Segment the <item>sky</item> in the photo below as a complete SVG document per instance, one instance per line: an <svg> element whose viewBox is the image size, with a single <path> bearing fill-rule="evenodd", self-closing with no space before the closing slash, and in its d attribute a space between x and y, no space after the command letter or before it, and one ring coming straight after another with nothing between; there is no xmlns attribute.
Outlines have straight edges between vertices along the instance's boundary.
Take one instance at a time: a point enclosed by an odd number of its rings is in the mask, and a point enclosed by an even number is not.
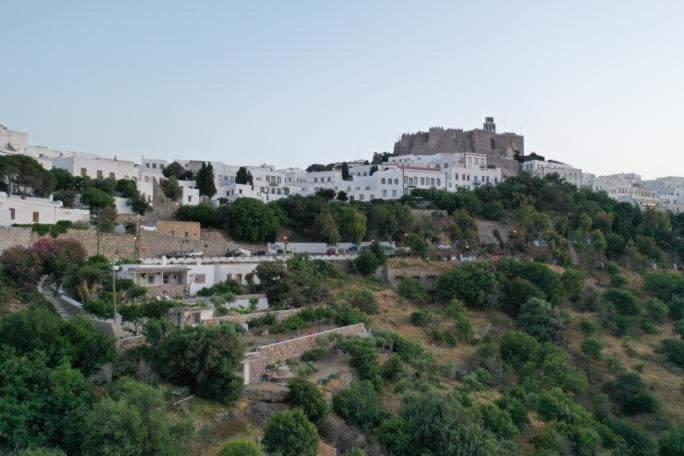
<svg viewBox="0 0 684 456"><path fill-rule="evenodd" d="M438 126L469 129L480 127L485 116L495 116L498 131L513 131L525 135L526 153L534 152L600 174L637 171L646 178L684 174L684 61L684 1L565 1L545 0L470 2L444 1L217 1L69 1L0 0L0 124L30 133L30 143L136 160L142 157L216 160L234 164L272 164L282 167L367 158L377 151L391 151L400 134Z"/></svg>

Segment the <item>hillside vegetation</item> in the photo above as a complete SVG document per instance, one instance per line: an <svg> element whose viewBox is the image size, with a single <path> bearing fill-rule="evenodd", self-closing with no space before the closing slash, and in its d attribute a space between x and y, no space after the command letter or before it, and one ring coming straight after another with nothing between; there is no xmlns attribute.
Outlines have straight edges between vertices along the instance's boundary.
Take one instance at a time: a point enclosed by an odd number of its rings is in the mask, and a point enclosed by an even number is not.
<svg viewBox="0 0 684 456"><path fill-rule="evenodd" d="M133 286L116 292L131 318L141 325L149 345L123 355L114 353L113 343L82 320L61 321L43 308L1 316L0 446L7 451L25 454L130 454L317 455L335 447L339 454L362 455L594 455L676 455L684 453L684 274L671 268L684 255L684 216L648 211L610 200L605 194L581 191L553 177L542 179L520 176L496 186L461 192L419 191L396 202L345 203L326 193L311 197L291 197L268 205L249 199L216 207L179 208L179 217L228 231L233 237L252 242L275 239L287 232L292 239L327 241L393 240L407 248L400 258L387 258L387 252L374 242L342 271L323 261L300 257L262 264L256 269L261 283L243 287L230 281L202 292L220 303L239 291L264 292L275 307L305 307L302 312L278 322L270 314L250 323L250 333L230 324L211 327L172 328L158 305L144 300ZM57 239L54 244L3 253L4 290L22 300L41 274L51 274L105 313L112 292L106 260L73 254L66 265ZM274 335L279 338L360 322L367 325L369 337L327 337L289 366L294 375L282 397L268 401L243 388L236 374L245 350ZM414 271L388 283L381 280L380 269ZM187 394L195 394L183 407L173 404ZM37 453L35 448L49 448L52 453ZM261 384L262 392L278 385Z"/></svg>

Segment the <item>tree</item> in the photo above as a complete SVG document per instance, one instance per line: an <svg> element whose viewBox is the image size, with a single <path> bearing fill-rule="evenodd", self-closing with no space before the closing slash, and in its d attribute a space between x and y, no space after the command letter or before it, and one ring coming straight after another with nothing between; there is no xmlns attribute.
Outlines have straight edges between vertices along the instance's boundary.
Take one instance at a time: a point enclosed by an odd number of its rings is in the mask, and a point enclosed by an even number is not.
<svg viewBox="0 0 684 456"><path fill-rule="evenodd" d="M336 244L340 239L340 235L338 231L336 222L330 209L326 208L322 208L318 216L317 223L317 230L321 239L328 244Z"/></svg>
<svg viewBox="0 0 684 456"><path fill-rule="evenodd" d="M80 371L72 368L67 361L59 361L54 368L49 367L53 362L41 351L37 350L22 354L9 347L2 347L0 351L0 432L3 444L13 448L48 446L58 446L72 453L77 451L79 439L78 432L85 424L82 411L90 406L94 399L91 388ZM14 340L15 344L20 345L26 340ZM59 348L51 345L52 351Z"/></svg>
<svg viewBox="0 0 684 456"><path fill-rule="evenodd" d="M263 443L267 451L284 456L315 456L317 453L319 438L315 427L307 418L301 409L293 409L280 412L272 416L268 423L264 432Z"/></svg>
<svg viewBox="0 0 684 456"><path fill-rule="evenodd" d="M456 267L451 271L442 274L438 277L436 289L438 297L445 301L455 298L461 299L466 305L483 308L498 306L501 294L496 276L489 265L481 263L467 263Z"/></svg>
<svg viewBox="0 0 684 456"><path fill-rule="evenodd" d="M242 381L237 372L244 355L244 347L240 339L237 327L231 323L211 327L205 326L178 328L172 331L162 338L155 348L156 360L160 375L174 383L191 387L198 395L226 403L230 403L238 398L242 390Z"/></svg>
<svg viewBox="0 0 684 456"><path fill-rule="evenodd" d="M314 423L320 423L329 412L329 408L322 394L314 384L303 378L293 378L288 384L289 391L285 402L294 407L298 407L302 409L310 421Z"/></svg>
<svg viewBox="0 0 684 456"><path fill-rule="evenodd" d="M107 207L114 207L114 200L111 194L108 193L95 187L89 187L82 192L81 197L81 203L88 206L92 209L101 209Z"/></svg>
<svg viewBox="0 0 684 456"><path fill-rule="evenodd" d="M343 162L341 168L341 175L343 180L352 180L352 178L349 171L349 167L347 163L348 162Z"/></svg>
<svg viewBox="0 0 684 456"><path fill-rule="evenodd" d="M182 165L177 162L173 162L168 165L162 170L162 174L168 179L174 177L179 180L192 179L192 172L185 169Z"/></svg>
<svg viewBox="0 0 684 456"><path fill-rule="evenodd" d="M336 199L341 202L345 202L348 201L348 196L346 192L341 190L337 193Z"/></svg>
<svg viewBox="0 0 684 456"><path fill-rule="evenodd" d="M165 410L166 403L160 390L128 378L124 378L112 384L109 389L108 396L96 403L86 418L82 433L82 454L87 455L119 454L156 455L178 455L185 454L182 447L185 439L191 432L190 424L186 422L170 422Z"/></svg>
<svg viewBox="0 0 684 456"><path fill-rule="evenodd" d="M323 188L319 190L318 190L315 195L320 198L327 202L331 201L335 198L336 194L335 189Z"/></svg>
<svg viewBox="0 0 684 456"><path fill-rule="evenodd" d="M426 298L426 294L424 289L422 285L418 280L411 277L407 277L400 282L397 288L399 295L405 298L412 300L421 300Z"/></svg>
<svg viewBox="0 0 684 456"><path fill-rule="evenodd" d="M477 410L470 404L470 400L461 396L461 393L453 392L446 395L434 392L418 394L410 394L403 399L398 417L385 421L378 434L379 438L389 454L400 456L419 455L429 456L446 455L470 455L477 456L510 454L493 433L483 427Z"/></svg>
<svg viewBox="0 0 684 456"><path fill-rule="evenodd" d="M360 243L365 237L367 227L366 224L366 216L355 207L341 205L336 208L335 215L341 237L355 243Z"/></svg>
<svg viewBox="0 0 684 456"><path fill-rule="evenodd" d="M251 441L235 439L237 440L230 440L218 454L218 456L262 456L264 455L262 451L257 444Z"/></svg>
<svg viewBox="0 0 684 456"><path fill-rule="evenodd" d="M230 206L228 214L228 219L223 221L224 225L237 240L256 243L268 241L273 242L277 237L280 227L280 221L271 207L258 200L251 198L240 198Z"/></svg>
<svg viewBox="0 0 684 456"><path fill-rule="evenodd" d="M251 173L244 167L240 167L236 173L235 182L237 184L249 185L253 185L253 177Z"/></svg>
<svg viewBox="0 0 684 456"><path fill-rule="evenodd" d="M177 178L173 175L166 180L161 182L161 187L163 192L166 197L176 201L182 196L183 190L179 184Z"/></svg>
<svg viewBox="0 0 684 456"><path fill-rule="evenodd" d="M10 186L8 193L10 196L13 192L12 186L16 186L23 197L28 194L44 197L48 196L55 189L56 183L56 177L43 168L38 161L31 157L26 155L7 155L0 157L0 180L9 182Z"/></svg>
<svg viewBox="0 0 684 456"><path fill-rule="evenodd" d="M353 264L354 270L363 275L369 275L374 273L381 264L381 260L371 251L368 249L363 249L359 255L353 260Z"/></svg>
<svg viewBox="0 0 684 456"><path fill-rule="evenodd" d="M215 186L213 168L211 164L202 163L201 167L196 176L196 185L198 189L201 196L205 196L209 198L213 197L217 191Z"/></svg>
<svg viewBox="0 0 684 456"><path fill-rule="evenodd" d="M532 298L523 304L516 320L519 327L531 335L542 341L558 341L564 326L564 321L559 310L546 301L538 298Z"/></svg>

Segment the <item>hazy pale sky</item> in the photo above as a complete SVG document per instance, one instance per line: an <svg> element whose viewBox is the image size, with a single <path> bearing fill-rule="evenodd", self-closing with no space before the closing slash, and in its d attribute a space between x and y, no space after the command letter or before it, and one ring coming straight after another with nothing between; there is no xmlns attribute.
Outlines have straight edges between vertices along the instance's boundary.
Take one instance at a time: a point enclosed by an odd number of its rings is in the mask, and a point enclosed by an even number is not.
<svg viewBox="0 0 684 456"><path fill-rule="evenodd" d="M684 1L512 1L468 2L444 1L244 1L64 1L0 0L0 124L31 133L31 143L135 159L146 157L202 159L251 164L271 163L281 167L370 157L374 151L390 151L402 132L413 132L433 126L479 128L486 114L495 116L499 130L525 134L527 154L533 151L600 174L634 170L647 177L684 174L684 10Z"/></svg>

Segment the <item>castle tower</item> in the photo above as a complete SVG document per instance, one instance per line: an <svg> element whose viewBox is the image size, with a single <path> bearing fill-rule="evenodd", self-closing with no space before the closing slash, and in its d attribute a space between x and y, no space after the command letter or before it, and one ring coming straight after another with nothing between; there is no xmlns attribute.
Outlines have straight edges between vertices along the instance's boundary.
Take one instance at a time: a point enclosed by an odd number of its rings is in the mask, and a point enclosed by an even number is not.
<svg viewBox="0 0 684 456"><path fill-rule="evenodd" d="M494 118L492 117L485 117L485 121L483 125L483 130L495 133L496 131L496 125L494 122Z"/></svg>

